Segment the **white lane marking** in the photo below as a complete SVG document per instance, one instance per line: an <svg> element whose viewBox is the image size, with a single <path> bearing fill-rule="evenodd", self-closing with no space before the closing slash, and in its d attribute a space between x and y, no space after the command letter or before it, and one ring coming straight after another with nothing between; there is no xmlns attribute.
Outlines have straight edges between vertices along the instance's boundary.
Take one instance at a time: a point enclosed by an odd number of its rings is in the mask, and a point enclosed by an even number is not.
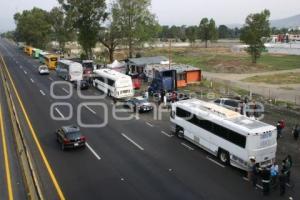
<svg viewBox="0 0 300 200"><path fill-rule="evenodd" d="M101 158L93 149L87 142L86 145L88 148L92 153L98 160L101 160Z"/></svg>
<svg viewBox="0 0 300 200"><path fill-rule="evenodd" d="M161 133L170 138L174 136L172 135L171 135L165 132L166 131L161 131Z"/></svg>
<svg viewBox="0 0 300 200"><path fill-rule="evenodd" d="M245 177L243 177L243 180L248 181L249 181L249 178Z"/></svg>
<svg viewBox="0 0 300 200"><path fill-rule="evenodd" d="M52 81L53 81L53 80L50 76L48 79Z"/></svg>
<svg viewBox="0 0 300 200"><path fill-rule="evenodd" d="M256 187L260 189L264 189L263 188L261 185L257 184L256 183ZM243 177L243 181L244 180L248 182L250 181L249 178L245 177Z"/></svg>
<svg viewBox="0 0 300 200"><path fill-rule="evenodd" d="M67 89L63 88L61 89L66 92L68 95L70 93Z"/></svg>
<svg viewBox="0 0 300 200"><path fill-rule="evenodd" d="M34 81L31 77L30 80L33 84L34 82Z"/></svg>
<svg viewBox="0 0 300 200"><path fill-rule="evenodd" d="M150 124L152 123L146 122L147 125L151 127L154 127L154 125Z"/></svg>
<svg viewBox="0 0 300 200"><path fill-rule="evenodd" d="M24 73L27 74L27 71L24 70Z"/></svg>
<svg viewBox="0 0 300 200"><path fill-rule="evenodd" d="M182 142L181 145L182 145L191 151L193 151L195 149L186 144Z"/></svg>
<svg viewBox="0 0 300 200"><path fill-rule="evenodd" d="M88 109L88 110L94 114L96 114L96 112L87 105L84 105L84 107Z"/></svg>
<svg viewBox="0 0 300 200"><path fill-rule="evenodd" d="M20 69L23 69L23 67L24 66L20 65Z"/></svg>
<svg viewBox="0 0 300 200"><path fill-rule="evenodd" d="M41 90L40 89L40 93L44 96L47 95Z"/></svg>
<svg viewBox="0 0 300 200"><path fill-rule="evenodd" d="M55 108L56 112L64 119L65 118L63 114L62 114L58 108Z"/></svg>
<svg viewBox="0 0 300 200"><path fill-rule="evenodd" d="M264 189L262 188L264 187L258 184L256 184L256 187L260 189Z"/></svg>
<svg viewBox="0 0 300 200"><path fill-rule="evenodd" d="M213 159L208 156L206 158L215 164L223 168L225 168L225 166Z"/></svg>
<svg viewBox="0 0 300 200"><path fill-rule="evenodd" d="M145 149L142 147L130 138L126 135L123 133L121 135L133 144L141 150L143 151Z"/></svg>

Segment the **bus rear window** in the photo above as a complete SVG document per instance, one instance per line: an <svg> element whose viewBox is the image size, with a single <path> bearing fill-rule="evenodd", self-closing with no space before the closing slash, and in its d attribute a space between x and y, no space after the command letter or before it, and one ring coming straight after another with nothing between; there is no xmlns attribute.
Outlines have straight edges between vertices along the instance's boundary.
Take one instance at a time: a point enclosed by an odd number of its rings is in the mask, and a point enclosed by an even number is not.
<svg viewBox="0 0 300 200"><path fill-rule="evenodd" d="M57 61L57 58L52 58L49 60L53 61Z"/></svg>

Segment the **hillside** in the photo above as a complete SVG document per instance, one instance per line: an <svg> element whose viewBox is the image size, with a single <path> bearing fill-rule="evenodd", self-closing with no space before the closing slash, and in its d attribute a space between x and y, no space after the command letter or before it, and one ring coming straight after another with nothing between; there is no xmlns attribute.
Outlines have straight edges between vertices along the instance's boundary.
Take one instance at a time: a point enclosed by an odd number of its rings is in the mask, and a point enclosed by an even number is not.
<svg viewBox="0 0 300 200"><path fill-rule="evenodd" d="M300 14L294 16L281 19L274 20L270 20L271 27L282 28L283 28L300 27ZM227 26L230 28L234 28L236 27L240 28L244 25L240 24L228 24Z"/></svg>
<svg viewBox="0 0 300 200"><path fill-rule="evenodd" d="M271 25L272 27L281 28L299 27L300 27L300 15L295 15L297 16L294 16L286 18L275 20L271 20Z"/></svg>

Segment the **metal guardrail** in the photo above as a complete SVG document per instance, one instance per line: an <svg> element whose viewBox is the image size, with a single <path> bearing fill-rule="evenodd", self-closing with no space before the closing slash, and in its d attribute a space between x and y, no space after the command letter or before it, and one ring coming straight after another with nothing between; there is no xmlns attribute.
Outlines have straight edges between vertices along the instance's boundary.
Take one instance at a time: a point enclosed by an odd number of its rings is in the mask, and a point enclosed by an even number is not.
<svg viewBox="0 0 300 200"><path fill-rule="evenodd" d="M12 93L8 81L7 77L4 72L3 67L4 64L1 61L1 73L0 77L1 77L5 92L6 96L7 103L9 108L10 116L14 130L13 131L14 137L18 152L18 157L20 161L25 185L28 199L36 200L42 200L44 199L36 172L34 164L32 160L31 154L30 152L22 130L21 125L16 108L15 104L13 100Z"/></svg>

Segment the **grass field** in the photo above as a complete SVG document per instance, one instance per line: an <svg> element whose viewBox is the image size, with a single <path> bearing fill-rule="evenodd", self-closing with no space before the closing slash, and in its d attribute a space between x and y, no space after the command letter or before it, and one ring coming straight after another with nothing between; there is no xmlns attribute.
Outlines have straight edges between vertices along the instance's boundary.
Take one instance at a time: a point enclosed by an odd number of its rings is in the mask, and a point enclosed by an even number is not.
<svg viewBox="0 0 300 200"><path fill-rule="evenodd" d="M284 55L272 55L265 52L259 60L257 64L252 64L250 57L247 53L233 53L227 48L207 48L209 49L201 48L173 48L170 53L172 62L192 65L200 68L204 71L214 72L235 73L242 73L261 72L266 71L287 70L291 69L300 68L300 56ZM162 55L168 57L169 55L169 50L161 48L155 48L149 49L143 51L142 56L153 56Z"/></svg>
<svg viewBox="0 0 300 200"><path fill-rule="evenodd" d="M300 84L300 73L284 73L282 74L269 75L259 76L255 76L247 78L242 81L251 82L258 82L272 84Z"/></svg>

